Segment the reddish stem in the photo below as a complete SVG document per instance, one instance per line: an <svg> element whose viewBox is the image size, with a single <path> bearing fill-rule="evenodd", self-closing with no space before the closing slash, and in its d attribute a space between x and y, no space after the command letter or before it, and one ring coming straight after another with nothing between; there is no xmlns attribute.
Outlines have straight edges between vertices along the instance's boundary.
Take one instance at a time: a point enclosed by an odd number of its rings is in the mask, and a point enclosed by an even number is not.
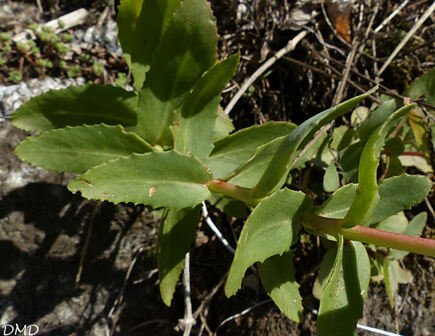
<svg viewBox="0 0 435 336"><path fill-rule="evenodd" d="M345 239L354 240L385 247L402 250L435 257L435 240L413 236L389 232L359 225L349 229L341 229Z"/></svg>
<svg viewBox="0 0 435 336"><path fill-rule="evenodd" d="M425 158L423 157L425 157L424 153L420 152L410 151L406 151L408 152L404 152L400 155L413 156L417 156Z"/></svg>
<svg viewBox="0 0 435 336"><path fill-rule="evenodd" d="M248 188L241 187L230 183L218 180L213 178L208 184L208 187L210 191L222 194L242 201L246 204L250 206L254 206L259 202L252 198L252 189Z"/></svg>

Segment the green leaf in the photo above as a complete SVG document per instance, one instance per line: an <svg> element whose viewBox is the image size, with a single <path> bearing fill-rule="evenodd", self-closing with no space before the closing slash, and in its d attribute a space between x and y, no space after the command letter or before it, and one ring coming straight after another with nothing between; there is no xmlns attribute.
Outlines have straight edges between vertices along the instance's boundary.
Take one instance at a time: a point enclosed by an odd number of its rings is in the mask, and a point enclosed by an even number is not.
<svg viewBox="0 0 435 336"><path fill-rule="evenodd" d="M168 210L160 224L160 228L158 246L158 254L159 282L160 291L163 302L168 306L170 306L175 288L179 278L180 274L184 267L185 254L190 250L190 246L196 234L196 228L200 218L201 204L193 208L187 208L180 210Z"/></svg>
<svg viewBox="0 0 435 336"><path fill-rule="evenodd" d="M14 126L30 131L40 132L68 126L75 126L87 124L97 124L104 123L110 125L116 125L131 126L136 124L137 120L135 112L135 108L137 103L137 98L135 94L116 87L91 84L82 86L74 86L60 90L53 90L33 98L24 104L16 111L12 117L12 122Z"/></svg>
<svg viewBox="0 0 435 336"><path fill-rule="evenodd" d="M391 137L385 142L384 149L390 156L396 156L396 157L402 154L404 150L404 146L402 141L397 137Z"/></svg>
<svg viewBox="0 0 435 336"><path fill-rule="evenodd" d="M172 129L174 137L175 149L180 152L186 153L190 152L204 162L212 148L213 137L215 132L214 127L216 122L218 106L221 99L220 95L221 91L234 74L237 68L239 60L239 54L236 54L217 64L199 79L191 93L187 95L182 105L175 113L175 124Z"/></svg>
<svg viewBox="0 0 435 336"><path fill-rule="evenodd" d="M380 230L396 233L401 233L405 230L408 225L408 221L404 213L403 212L399 212L399 213L389 217L383 220L383 221L376 225L376 228Z"/></svg>
<svg viewBox="0 0 435 336"><path fill-rule="evenodd" d="M167 152L154 152L143 154L134 154L130 157L104 163L87 171L84 175L70 182L67 188L72 192L80 191L84 197L91 199L107 200L114 203L125 202L131 202L135 204L143 204L155 207L166 207L176 209L195 206L211 195L206 184L211 180L211 175L198 159L172 151Z"/></svg>
<svg viewBox="0 0 435 336"><path fill-rule="evenodd" d="M229 197L223 196L219 194L212 193L212 195L209 201L212 205L229 216L239 218L247 218L249 211L247 207L243 202Z"/></svg>
<svg viewBox="0 0 435 336"><path fill-rule="evenodd" d="M206 164L213 172L215 178L223 178L232 172L251 157L259 146L263 145L279 137L288 135L296 126L293 124L282 122L269 122L264 124L252 126L241 130L215 142L213 149Z"/></svg>
<svg viewBox="0 0 435 336"><path fill-rule="evenodd" d="M302 299L299 293L299 285L295 279L293 266L292 262L293 256L292 252L287 252L280 256L279 255L273 256L258 264L259 271L261 280L266 291L281 311L283 313L290 319L296 322L300 322L301 320L303 308L302 303Z"/></svg>
<svg viewBox="0 0 435 336"><path fill-rule="evenodd" d="M213 139L216 141L230 134L235 129L232 121L230 117L224 113L224 111L219 105L218 110L218 115L216 119L215 126L215 130Z"/></svg>
<svg viewBox="0 0 435 336"><path fill-rule="evenodd" d="M287 175L291 168L291 164L295 158L295 154L298 148L303 148L312 138L317 130L338 117L346 113L360 103L364 98L373 93L375 89L373 89L361 95L360 95L316 115L309 119L299 126L285 139L271 161L266 171L255 189L253 197L262 198L270 193L282 179L283 175Z"/></svg>
<svg viewBox="0 0 435 336"><path fill-rule="evenodd" d="M180 96L192 88L195 83L202 75L207 70L216 62L218 36L216 30L215 23L209 3L205 1L191 0L183 0L175 11L165 30L155 51L152 59L151 68L148 73L147 83L155 95L160 101L168 101Z"/></svg>
<svg viewBox="0 0 435 336"><path fill-rule="evenodd" d="M383 267L383 271L385 287L391 307L394 309L395 307L395 300L398 288L398 283L408 283L412 280L412 276L410 272L405 270L400 267L399 262L395 259L388 257L384 259Z"/></svg>
<svg viewBox="0 0 435 336"><path fill-rule="evenodd" d="M132 72L135 81L134 85L136 89L141 89L145 78L145 73L149 70L152 60L152 56L173 13L180 3L180 0L123 0L118 8L118 13L117 20L119 40L124 53L124 56Z"/></svg>
<svg viewBox="0 0 435 336"><path fill-rule="evenodd" d="M242 279L248 267L257 262L262 262L272 256L284 253L297 241L297 232L300 226L296 223L296 219L305 211L311 207L311 200L303 193L285 189L276 192L269 197L264 199L253 211L246 222L242 230L238 243L234 259L230 269L229 275L226 283L225 290L227 296L234 295L241 286Z"/></svg>
<svg viewBox="0 0 435 336"><path fill-rule="evenodd" d="M394 157L389 157L387 163L387 169L388 169L387 173L385 177L388 178L401 175L405 172L404 171L403 167L399 158L392 156Z"/></svg>
<svg viewBox="0 0 435 336"><path fill-rule="evenodd" d="M174 102L170 101L164 102L157 98L149 87L145 87L138 92L138 99L137 110L138 120L137 131L140 136L153 145L155 144L164 145L172 145L173 140L169 127L173 120L173 116L175 108Z"/></svg>
<svg viewBox="0 0 435 336"><path fill-rule="evenodd" d="M209 5L206 1L190 0L183 0L175 11L161 37L152 59L151 68L147 75L147 81L139 93L138 116L138 133L151 144L172 145L172 137L169 127L172 123L175 109L181 104L184 94L193 88L198 79L215 63L218 38L212 13Z"/></svg>
<svg viewBox="0 0 435 336"><path fill-rule="evenodd" d="M326 192L332 192L336 190L340 187L340 183L339 176L337 169L334 162L331 162L327 169L326 170L323 181L323 187Z"/></svg>
<svg viewBox="0 0 435 336"><path fill-rule="evenodd" d="M426 129L428 128L426 119L424 114L422 110L418 108L411 110L408 116L408 121L415 139L416 144L417 144L419 149L424 153L427 160L429 162L431 161L430 157L431 153L429 143L430 145L430 138L429 133Z"/></svg>
<svg viewBox="0 0 435 336"><path fill-rule="evenodd" d="M368 116L370 111L367 107L362 106L357 108L356 108L351 115L350 122L351 120L351 125L354 127L358 127L366 120Z"/></svg>
<svg viewBox="0 0 435 336"><path fill-rule="evenodd" d="M394 309L395 303L395 295L397 291L398 287L398 280L396 274L396 270L394 266L393 260L389 258L385 258L383 266L384 278L385 287L391 307Z"/></svg>
<svg viewBox="0 0 435 336"><path fill-rule="evenodd" d="M347 228L355 226L365 222L369 219L373 212L379 199L377 180L377 169L379 161L380 150L387 134L391 127L402 117L415 107L415 103L403 107L389 116L386 121L377 128L368 139L361 155L358 174L358 190L352 205L343 222L342 226Z"/></svg>
<svg viewBox="0 0 435 336"><path fill-rule="evenodd" d="M359 129L358 132L361 140L363 141L367 140L370 136L376 129L380 125L394 112L400 108L403 104L397 99L390 99L385 102L374 110L369 117Z"/></svg>
<svg viewBox="0 0 435 336"><path fill-rule="evenodd" d="M359 165L359 160L362 152L364 148L365 142L361 141L359 141L352 144L344 150L341 154L341 159L340 161L343 172L348 173L357 170Z"/></svg>
<svg viewBox="0 0 435 336"><path fill-rule="evenodd" d="M431 189L432 185L431 181L424 176L403 174L403 175L392 177L384 180L379 186L379 191L380 199L372 215L364 225L369 225L380 222L385 219L401 211L408 209L422 201L427 196Z"/></svg>
<svg viewBox="0 0 435 336"><path fill-rule="evenodd" d="M266 169L270 161L274 154L281 144L284 141L285 137L280 137L264 145L258 146L255 152L248 161L244 163L231 174L231 178L227 181L229 182L246 188L251 188L255 187Z"/></svg>
<svg viewBox="0 0 435 336"><path fill-rule="evenodd" d="M402 233L407 235L416 236L420 236L426 223L427 217L427 213L425 212L421 212L423 213L420 213L412 219L409 223L407 227Z"/></svg>
<svg viewBox="0 0 435 336"><path fill-rule="evenodd" d="M363 316L363 305L367 292L370 276L370 262L366 251L364 247L360 242L352 241L343 248L343 237L339 234L338 249L333 268L327 282L324 287L321 301L320 302L319 314L317 322L317 336L341 335L346 336L355 334L357 321Z"/></svg>
<svg viewBox="0 0 435 336"><path fill-rule="evenodd" d="M100 125L68 127L60 129L44 132L38 137L27 137L15 150L16 154L22 159L36 166L40 166L46 169L62 172L67 172L83 173L92 167L107 161L129 156L133 153L143 153L151 151L151 147L134 133L127 132L120 126L108 126L100 123Z"/></svg>
<svg viewBox="0 0 435 336"><path fill-rule="evenodd" d="M336 191L321 205L315 208L315 213L320 216L328 218L332 218L341 219L345 217L355 197L357 186L356 184L349 184L342 187Z"/></svg>
<svg viewBox="0 0 435 336"><path fill-rule="evenodd" d="M330 248L332 249L328 249L322 259L319 270L313 285L313 296L320 301L322 297L324 287L325 287L328 282L334 264L336 253L335 249Z"/></svg>
<svg viewBox="0 0 435 336"><path fill-rule="evenodd" d="M421 96L425 96L427 102L435 107L435 68L432 68L431 70L414 80L411 84L405 91L402 95L409 97L414 100L420 98Z"/></svg>

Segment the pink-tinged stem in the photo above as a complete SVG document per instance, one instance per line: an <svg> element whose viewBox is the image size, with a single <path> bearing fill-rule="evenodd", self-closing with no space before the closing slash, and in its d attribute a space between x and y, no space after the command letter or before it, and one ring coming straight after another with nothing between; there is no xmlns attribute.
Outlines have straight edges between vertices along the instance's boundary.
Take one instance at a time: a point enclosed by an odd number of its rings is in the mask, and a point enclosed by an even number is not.
<svg viewBox="0 0 435 336"><path fill-rule="evenodd" d="M250 206L254 206L259 202L252 198L252 189L241 187L227 182L221 181L217 179L212 179L208 184L208 188L210 191L222 194L226 196L229 196L235 199L243 201L246 204Z"/></svg>
<svg viewBox="0 0 435 336"><path fill-rule="evenodd" d="M425 158L423 157L425 157L424 153L420 152L411 151L407 151L405 152L401 152L403 153L399 155L410 156L417 156Z"/></svg>
<svg viewBox="0 0 435 336"><path fill-rule="evenodd" d="M345 239L360 241L362 242L390 248L397 249L430 256L435 257L435 240L424 238L389 232L377 229L357 225L355 227L348 229L341 229Z"/></svg>

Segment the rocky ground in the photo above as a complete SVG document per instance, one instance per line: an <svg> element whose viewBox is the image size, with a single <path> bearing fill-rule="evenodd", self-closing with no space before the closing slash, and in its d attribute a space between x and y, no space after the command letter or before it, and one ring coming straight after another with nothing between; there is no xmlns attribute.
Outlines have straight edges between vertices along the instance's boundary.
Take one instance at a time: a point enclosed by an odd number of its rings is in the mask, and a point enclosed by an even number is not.
<svg viewBox="0 0 435 336"><path fill-rule="evenodd" d="M54 67L43 72L32 64L32 55L21 60L11 51L7 60L0 68L0 251L2 263L0 270L0 324L38 324L40 335L179 335L184 311L184 300L181 282L177 289L172 307L168 308L160 300L155 256L158 222L146 208L127 205L98 204L71 194L64 187L72 177L29 166L16 158L13 149L28 134L11 126L8 118L22 102L46 90L92 81L115 84L118 73L128 74L116 42L115 10L104 1L57 1L43 2L42 14L35 1L0 1L0 32L20 33L33 23L43 23L84 6L91 14L83 24L65 32L72 36L66 61L68 66L80 66L77 75L68 77L68 71ZM311 115L372 86L377 72L400 40L429 6L431 1L412 1L377 33L372 33L398 5L390 1L354 2L351 20L352 36L336 36L326 21L319 1L312 1L249 1L212 0L221 38L219 49L221 58L241 50L241 65L231 84L224 93L224 107L240 85L263 63L303 29L310 31L296 49L281 60L251 87L233 111L236 126L241 127L270 120L289 120L299 123ZM315 335L315 313L318 303L311 295L311 288L323 249L314 242L298 244L295 268L306 271L300 280L306 315L304 321L298 325L282 316L263 291L255 273L248 274L243 290L228 300L221 289L232 257L206 226L201 224L191 255L193 310L199 309L192 335ZM404 262L413 273L413 282L400 286L396 309L390 308L383 284L372 284L364 309L364 317L361 323L406 335L434 335L434 264L431 258L410 255ZM413 40L402 50L382 76L381 92L400 93L411 80L435 65L433 36L435 19L433 13ZM341 96L337 95L352 46L365 39L377 42L375 51L373 43L366 43L352 61L351 70ZM227 238L234 244L228 222L239 228L241 223L211 210L211 216ZM98 75L83 54L104 65L104 71ZM10 72L21 68L23 78L16 83L9 78ZM428 224L428 230L434 230L432 219ZM358 330L359 335L370 335L366 331ZM249 308L245 314L236 315Z"/></svg>

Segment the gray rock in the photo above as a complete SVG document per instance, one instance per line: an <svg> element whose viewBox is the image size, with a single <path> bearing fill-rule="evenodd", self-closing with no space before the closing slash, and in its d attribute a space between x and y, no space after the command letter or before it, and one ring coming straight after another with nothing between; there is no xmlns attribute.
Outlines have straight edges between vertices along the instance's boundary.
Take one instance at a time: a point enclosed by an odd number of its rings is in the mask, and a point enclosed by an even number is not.
<svg viewBox="0 0 435 336"><path fill-rule="evenodd" d="M84 78L71 79L47 78L43 80L33 79L27 82L23 82L16 85L6 86L0 86L0 122L2 122L24 103L33 97L54 89L62 89L74 85L81 85L86 83Z"/></svg>

